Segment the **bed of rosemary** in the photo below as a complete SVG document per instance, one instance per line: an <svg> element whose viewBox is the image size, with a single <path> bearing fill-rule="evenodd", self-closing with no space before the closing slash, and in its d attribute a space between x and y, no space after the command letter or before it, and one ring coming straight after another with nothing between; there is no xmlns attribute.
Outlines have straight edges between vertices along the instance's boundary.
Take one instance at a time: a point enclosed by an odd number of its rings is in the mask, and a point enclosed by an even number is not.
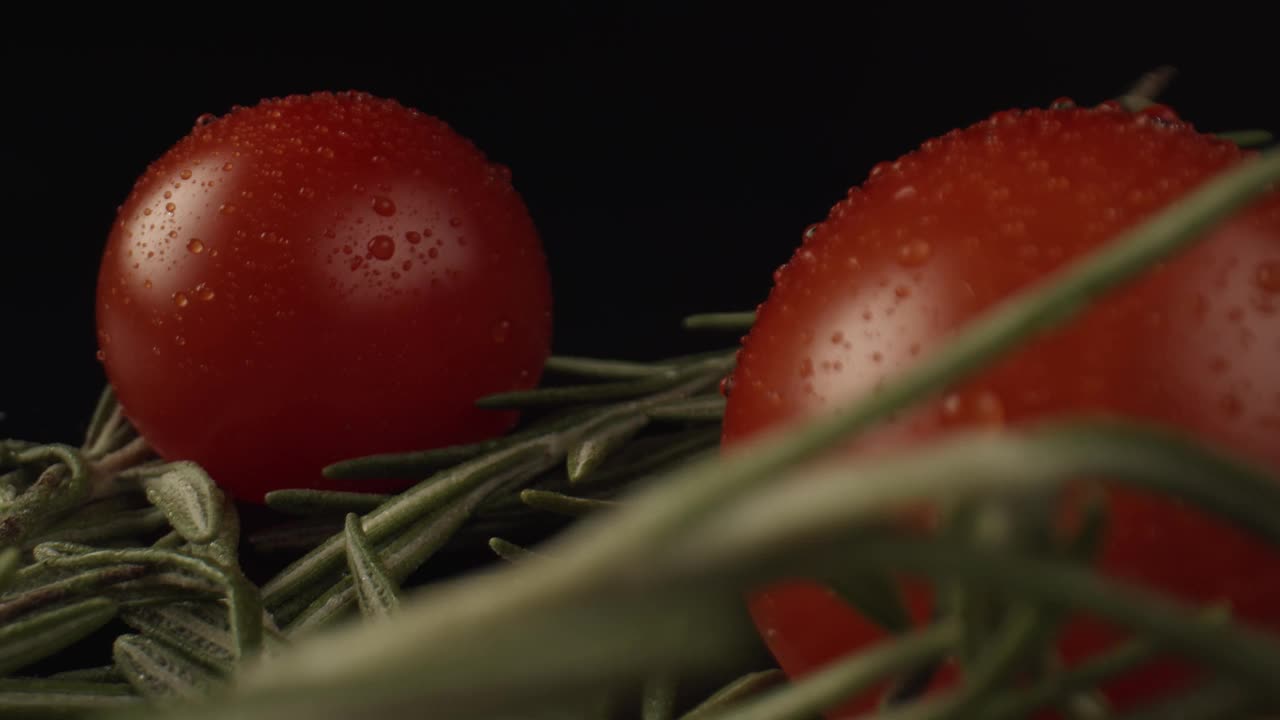
<svg viewBox="0 0 1280 720"><path fill-rule="evenodd" d="M1195 607L1092 573L1087 557L1107 523L1101 503L1076 537L1045 545L1031 528L994 539L980 529L1029 497L1052 500L1075 478L1103 476L1183 498L1280 546L1280 481L1168 431L1080 419L1013 432L957 437L920 451L836 467L805 462L891 413L930 397L1182 248L1280 179L1280 153L1270 149L1036 289L996 309L875 396L731 454L716 451L724 401L716 387L733 366L732 350L643 363L553 356L546 369L556 385L483 399L485 406L521 408L534 419L507 437L475 445L349 460L326 469L330 476L425 478L400 495L380 496L298 490L271 493L267 504L299 519L242 538L237 511L197 465L157 461L123 418L109 391L103 395L81 446L0 440L0 717L351 718L367 716L525 718L809 718L885 678L900 680L881 718L1018 718L1050 705L1074 717L1108 716L1095 686L1161 652L1176 652L1214 670L1202 686L1163 699L1137 715L1159 717L1176 707L1179 718L1262 716L1280 709L1280 640L1212 608ZM742 612L742 593L784 573L826 578L848 601L896 632L896 639L850 657L798 682L787 682L769 664ZM1134 630L1133 641L1076 667L1044 665L1038 676L1012 683L1010 671L1050 652L1054 627L1070 611L1093 614ZM954 602L929 627L910 628L885 575L892 570L943 582ZM939 535L907 534L878 520L925 496L956 511ZM946 694L915 697L910 681L949 655L966 668L964 683ZM452 550L486 544L502 560L423 581L423 571ZM240 549L295 558L261 586L248 579L238 561ZM690 328L742 330L750 314L690 317ZM744 660L761 666L710 693L706 681L742 667ZM110 664L80 668L79 654L97 643ZM550 538L531 549L507 541L532 529ZM979 599L987 610L981 623L963 609Z"/></svg>

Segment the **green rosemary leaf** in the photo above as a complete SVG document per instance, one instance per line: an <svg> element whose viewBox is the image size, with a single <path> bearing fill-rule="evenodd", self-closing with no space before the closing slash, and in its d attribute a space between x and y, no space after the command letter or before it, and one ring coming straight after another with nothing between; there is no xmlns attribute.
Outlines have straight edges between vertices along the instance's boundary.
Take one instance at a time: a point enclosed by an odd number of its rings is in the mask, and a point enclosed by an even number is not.
<svg viewBox="0 0 1280 720"><path fill-rule="evenodd" d="M0 679L0 717L35 720L77 718L142 706L143 699L136 695L130 686L119 682L96 682L82 679Z"/></svg>
<svg viewBox="0 0 1280 720"><path fill-rule="evenodd" d="M1012 609L1003 625L990 637L987 644L966 668L964 682L959 690L950 694L946 700L934 706L926 713L921 713L921 717L930 720L966 720L1012 672L1025 665L1029 655L1038 650L1044 651L1046 643L1048 615L1037 606L1023 605Z"/></svg>
<svg viewBox="0 0 1280 720"><path fill-rule="evenodd" d="M119 406L112 386L108 383L103 389L96 404L87 427L84 442L82 448L88 454L92 456L106 430L109 433L108 425L114 414L119 422Z"/></svg>
<svg viewBox="0 0 1280 720"><path fill-rule="evenodd" d="M1260 147L1271 144L1275 139L1272 133L1263 129L1246 129L1248 130L1229 131L1217 133L1215 137L1232 142L1243 148L1251 148Z"/></svg>
<svg viewBox="0 0 1280 720"><path fill-rule="evenodd" d="M152 549L125 549L121 550L95 550L81 554L48 555L42 559L51 566L77 569L119 564L135 564L165 570L175 570L216 583L223 588L230 603L233 633L236 640L237 654L242 657L256 651L261 645L263 632L262 619L262 608L256 588L235 569L227 569L207 560L172 551ZM53 545L69 546L65 543L45 543L36 550Z"/></svg>
<svg viewBox="0 0 1280 720"><path fill-rule="evenodd" d="M222 494L205 471L193 462L183 461L166 464L163 472L143 479L142 483L149 501L164 512L173 528L189 541L195 543L206 543L212 541L218 532L223 513L223 499Z"/></svg>
<svg viewBox="0 0 1280 720"><path fill-rule="evenodd" d="M163 570L143 567L144 573L136 579L115 583L104 588L101 593L116 600L123 605L140 606L168 602L211 599L221 597L225 594L225 588L221 583L180 570Z"/></svg>
<svg viewBox="0 0 1280 720"><path fill-rule="evenodd" d="M387 571L362 529L358 515L351 513L346 516L345 531L349 572L352 578L360 610L365 617L383 618L395 613L399 608L398 585L388 577Z"/></svg>
<svg viewBox="0 0 1280 720"><path fill-rule="evenodd" d="M633 479L684 463L696 455L718 446L721 432L719 427L701 427L675 435L669 435L652 438L642 438L621 451L595 473L580 481L578 485L606 485Z"/></svg>
<svg viewBox="0 0 1280 720"><path fill-rule="evenodd" d="M152 535L169 526L169 522L164 513L158 508L151 507L139 509L120 510L95 522L85 522L79 518L79 512L67 519L27 540L28 546L51 541L62 541L83 544L99 544L118 539Z"/></svg>
<svg viewBox="0 0 1280 720"><path fill-rule="evenodd" d="M60 672L49 675L48 680L55 681L98 683L124 683L125 679L115 664Z"/></svg>
<svg viewBox="0 0 1280 720"><path fill-rule="evenodd" d="M481 485L496 475L518 470L535 474L555 462L543 447L534 446L512 448L481 457L441 472L397 496L364 517L363 526L371 541L379 544L393 533L438 509L460 495ZM263 600L267 607L275 609L302 587L320 578L343 562L346 543L340 534L327 540L307 555L291 564L262 588Z"/></svg>
<svg viewBox="0 0 1280 720"><path fill-rule="evenodd" d="M113 414L116 424L109 424L110 430L103 433L97 445L87 454L96 459L105 458L114 453L121 451L140 440L135 429L123 417L118 408Z"/></svg>
<svg viewBox="0 0 1280 720"><path fill-rule="evenodd" d="M1138 112L1154 104L1157 98L1170 84L1177 73L1176 68L1169 65L1164 65L1144 74L1132 85L1130 89L1116 98L1121 107L1129 112Z"/></svg>
<svg viewBox="0 0 1280 720"><path fill-rule="evenodd" d="M337 462L324 468L323 476L333 479L363 479L421 477L477 458L485 454L499 449L508 438L501 438L483 442L405 453L392 453L367 456Z"/></svg>
<svg viewBox="0 0 1280 720"><path fill-rule="evenodd" d="M1110 421L1061 425L1061 431L1043 437L1046 454L1063 455L1074 452L1105 450L1108 454L1108 465L1125 475L1124 482L1184 500L1253 532L1280 547L1280 484L1265 471L1197 445L1192 439L1172 430ZM1221 482L1206 482L1205 478L1221 476Z"/></svg>
<svg viewBox="0 0 1280 720"><path fill-rule="evenodd" d="M1149 634L1170 649L1221 669L1252 688L1260 697L1280 698L1280 642L1263 632L1248 627L1225 625L1203 619L1199 613L1159 594L1098 577L1085 569L1040 557L1023 557L1007 551L980 551L955 545L908 539L887 539L862 543L860 551L871 566L900 568L903 572L917 572L938 578L964 578L991 588L1001 588L1053 609L1072 608L1094 614L1105 620Z"/></svg>
<svg viewBox="0 0 1280 720"><path fill-rule="evenodd" d="M683 325L686 329L699 330L720 330L734 332L748 331L755 322L755 312L727 312L725 313L704 313L687 316L683 321Z"/></svg>
<svg viewBox="0 0 1280 720"><path fill-rule="evenodd" d="M1156 656L1159 647L1149 638L1141 637L1129 641L1072 667L1047 675L1030 687L1004 691L984 700L980 710L975 711L974 716L990 720L1017 720L1031 715L1036 711L1067 699L1074 695L1089 691L1105 681L1146 663ZM1202 615L1212 622L1225 622L1227 615L1221 611Z"/></svg>
<svg viewBox="0 0 1280 720"><path fill-rule="evenodd" d="M337 514L341 515L352 512L367 513L372 511L392 497L389 495L368 493L297 489L286 489L267 493L265 497L266 504L273 509L293 515Z"/></svg>
<svg viewBox="0 0 1280 720"><path fill-rule="evenodd" d="M497 453L517 451L537 443L545 444L559 435L590 424L597 419L610 413L608 409L591 408L573 410L551 417L541 419L526 428L502 437L474 444L451 446L416 452L373 455L338 462L325 468L323 473L326 477L336 479L364 479L394 477L418 477L456 466L461 463Z"/></svg>
<svg viewBox="0 0 1280 720"><path fill-rule="evenodd" d="M137 635L126 634L118 637L113 644L113 657L129 684L142 695L151 698L177 698L190 700L205 697L225 684L220 677L179 651L149 638Z"/></svg>
<svg viewBox="0 0 1280 720"><path fill-rule="evenodd" d="M884 679L929 663L943 656L958 639L958 629L954 623L944 622L902 636L897 642L881 644L837 661L789 685L777 689L714 716L719 720L805 720L865 691Z"/></svg>
<svg viewBox="0 0 1280 720"><path fill-rule="evenodd" d="M236 695L218 707L205 708L207 715L191 712L188 718L237 716L238 720L313 718L319 706L332 718L366 716L390 707L430 707L449 717L517 717L534 703L555 700L562 703L569 692L583 699L622 682L641 681L643 668L663 667L674 674L699 673L759 648L754 634L739 612L740 596L736 593L689 594L676 587L641 596L625 592L598 598L543 606L500 621L446 651L419 658L422 648L371 675L368 653L386 650L346 642L353 631L376 627L418 638L404 607L394 622L341 627L309 638L309 642L334 641L340 649L341 693L333 683L296 695L289 679L309 672L283 655L241 676ZM517 563L497 572L501 575L521 567L553 568L557 563Z"/></svg>
<svg viewBox="0 0 1280 720"><path fill-rule="evenodd" d="M740 703L744 700L785 682L786 678L783 672L777 669L771 669L747 674L735 679L717 691L704 701L680 717L680 720L704 720Z"/></svg>
<svg viewBox="0 0 1280 720"><path fill-rule="evenodd" d="M226 608L213 603L181 603L171 605L130 608L121 611L121 619L134 630L146 637L175 649L209 669L223 675L231 674L236 662L236 652L228 621Z"/></svg>
<svg viewBox="0 0 1280 720"><path fill-rule="evenodd" d="M55 653L85 637L104 625L116 616L117 604L105 598L94 598L52 609L32 613L0 627L0 675L4 675Z"/></svg>
<svg viewBox="0 0 1280 720"><path fill-rule="evenodd" d="M58 605L82 596L103 594L109 586L121 584L141 577L147 573L147 568L135 565L117 565L70 573L66 575L41 572L31 574L21 589L10 593L0 600L0 624L6 623L26 613ZM35 566L34 570L43 570Z"/></svg>
<svg viewBox="0 0 1280 720"><path fill-rule="evenodd" d="M497 556L509 562L516 562L530 559L537 558L538 554L521 546L515 544L498 537L494 537L489 540L489 547Z"/></svg>
<svg viewBox="0 0 1280 720"><path fill-rule="evenodd" d="M173 550L177 549L186 543L185 539L175 531L171 530L153 543L152 547L156 549Z"/></svg>
<svg viewBox="0 0 1280 720"><path fill-rule="evenodd" d="M718 422L722 420L727 399L718 394L679 399L651 408L648 412L649 418L653 420L681 422Z"/></svg>
<svg viewBox="0 0 1280 720"><path fill-rule="evenodd" d="M888 576L878 573L855 572L851 573L834 573L823 578L823 583L844 600L854 606L862 614L886 630L898 634L905 632L914 624L904 605L898 588Z"/></svg>
<svg viewBox="0 0 1280 720"><path fill-rule="evenodd" d="M567 453L567 472L571 483L580 482L600 466L609 455L625 444L648 424L648 418L644 413L622 417L601 425L583 436L570 446Z"/></svg>
<svg viewBox="0 0 1280 720"><path fill-rule="evenodd" d="M12 547L0 548L0 592L4 591L15 576L20 565L21 560L20 553L17 548Z"/></svg>
<svg viewBox="0 0 1280 720"><path fill-rule="evenodd" d="M477 401L478 407L496 409L526 409L634 399L653 394L680 384L699 375L714 371L725 372L732 366L733 356L725 353L719 353L711 357L638 379L621 382L543 388L490 395Z"/></svg>
<svg viewBox="0 0 1280 720"><path fill-rule="evenodd" d="M452 537L488 497L530 469L517 466L505 473L492 478L476 489L450 502L416 523L390 541L380 555L387 576L393 584L399 584L438 551ZM275 613L278 619L288 623L290 632L298 632L328 624L342 617L358 600L357 591L349 574L327 589L295 618L287 618L280 612Z"/></svg>
<svg viewBox="0 0 1280 720"><path fill-rule="evenodd" d="M0 513L6 513L10 508L12 503L22 492L21 488L28 486L30 481L29 474L24 467L19 469L0 475Z"/></svg>
<svg viewBox="0 0 1280 720"><path fill-rule="evenodd" d="M531 488L523 490L519 494L520 501L531 508L571 516L580 516L601 510L617 507L618 503L614 501L572 496L556 492Z"/></svg>
<svg viewBox="0 0 1280 720"><path fill-rule="evenodd" d="M677 679L667 674L660 674L647 679L641 690L641 720L672 720L674 716L677 686Z"/></svg>
<svg viewBox="0 0 1280 720"><path fill-rule="evenodd" d="M61 515L78 507L90 493L88 468L80 452L66 445L55 444L38 446L26 446L18 450L6 450L16 464L32 466L45 466L38 479L8 505L0 515L0 546L22 546L27 536L55 522Z"/></svg>
<svg viewBox="0 0 1280 720"><path fill-rule="evenodd" d="M186 543L180 547L188 554L209 560L232 574L240 574L239 563L240 526L239 514L235 504L223 499L217 535L208 543Z"/></svg>
<svg viewBox="0 0 1280 720"><path fill-rule="evenodd" d="M547 361L544 367L546 371L558 374L586 378L609 379L631 379L647 377L674 369L672 365L663 363L647 363L553 355Z"/></svg>

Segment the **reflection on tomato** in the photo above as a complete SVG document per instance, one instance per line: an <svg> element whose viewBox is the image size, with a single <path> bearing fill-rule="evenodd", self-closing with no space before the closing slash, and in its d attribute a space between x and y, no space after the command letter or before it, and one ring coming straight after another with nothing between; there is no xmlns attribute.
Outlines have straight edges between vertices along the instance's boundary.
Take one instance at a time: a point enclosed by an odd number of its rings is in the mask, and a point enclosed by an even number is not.
<svg viewBox="0 0 1280 720"><path fill-rule="evenodd" d="M121 207L102 260L98 296L100 354L127 416L164 458L197 460L235 497L254 501L276 488L390 489L385 483L323 481L319 468L340 458L479 440L505 431L516 421L513 413L475 409L474 399L489 393L528 388L537 384L550 344L550 281L538 235L505 167L490 163L476 147L436 118L366 94L346 93L288 97L198 121L192 132L147 169Z"/></svg>
<svg viewBox="0 0 1280 720"><path fill-rule="evenodd" d="M864 395L946 342L949 335L990 307L1096 247L1244 157L1238 148L1197 133L1162 107L1134 115L1107 106L1006 112L933 141L896 162L879 166L811 231L777 279L741 352L726 412L724 439L728 446ZM937 399L858 439L852 451L866 453L918 445L959 427L1017 425L1075 413L1102 413L1166 424L1280 472L1280 197L1272 193L1190 250L1098 303L1065 327L1024 347ZM1238 617L1280 631L1280 556L1253 537L1170 501L1138 492L1111 490L1109 531L1098 560L1103 571L1199 603L1228 601ZM883 637L880 630L817 584L800 579L763 591L753 598L753 612L767 642L785 670L799 676ZM1186 684L1192 671L1174 662L1163 662L1110 683L1106 693L1121 709ZM1114 643L1119 633L1078 618L1065 631L1059 647L1068 661L1076 661ZM917 621L923 621L931 598L919 588L908 593ZM837 714L848 716L872 702L865 697Z"/></svg>

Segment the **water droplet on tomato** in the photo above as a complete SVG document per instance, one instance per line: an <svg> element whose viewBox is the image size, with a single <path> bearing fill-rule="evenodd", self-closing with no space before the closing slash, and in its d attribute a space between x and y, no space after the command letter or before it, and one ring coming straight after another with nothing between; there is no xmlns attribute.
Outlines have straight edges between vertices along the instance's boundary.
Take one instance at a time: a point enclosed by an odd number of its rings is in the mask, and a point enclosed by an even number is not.
<svg viewBox="0 0 1280 720"><path fill-rule="evenodd" d="M151 208L144 208L142 212L143 216L148 216L152 214L152 212Z"/></svg>
<svg viewBox="0 0 1280 720"><path fill-rule="evenodd" d="M917 193L915 186L907 185L897 190L892 197L896 200L903 200L913 198Z"/></svg>
<svg viewBox="0 0 1280 720"><path fill-rule="evenodd" d="M190 179L192 176L192 171L189 169L184 169L179 174L180 178L184 180Z"/></svg>
<svg viewBox="0 0 1280 720"><path fill-rule="evenodd" d="M233 203L225 203L219 206L219 213L223 215L231 215L235 213L237 208Z"/></svg>
<svg viewBox="0 0 1280 720"><path fill-rule="evenodd" d="M360 256L356 256L351 259L350 266L351 270L356 270L360 268L363 264L363 260Z"/></svg>
<svg viewBox="0 0 1280 720"><path fill-rule="evenodd" d="M310 200L314 198L315 190L308 186L301 186L298 190L298 196L306 200Z"/></svg>
<svg viewBox="0 0 1280 720"><path fill-rule="evenodd" d="M1280 261L1273 260L1261 263L1256 269L1254 275L1255 284L1265 292L1270 293L1280 293Z"/></svg>
<svg viewBox="0 0 1280 720"><path fill-rule="evenodd" d="M910 267L914 267L921 266L927 263L931 256L932 252L932 248L929 242L925 240L917 240L904 244L898 248L897 257L900 264Z"/></svg>
<svg viewBox="0 0 1280 720"><path fill-rule="evenodd" d="M432 247L428 249L427 253L430 258L437 258L439 253L437 247Z"/></svg>
<svg viewBox="0 0 1280 720"><path fill-rule="evenodd" d="M371 203L372 207L375 213L379 215L388 217L394 215L396 211L396 207L394 203L391 199L381 196L373 196Z"/></svg>
<svg viewBox="0 0 1280 720"><path fill-rule="evenodd" d="M734 382L732 375L723 377L718 385L718 392L724 397L728 398L732 390Z"/></svg>
<svg viewBox="0 0 1280 720"><path fill-rule="evenodd" d="M194 127L198 128L206 126L213 122L217 119L216 116L210 113L204 113L197 117L194 122Z"/></svg>
<svg viewBox="0 0 1280 720"><path fill-rule="evenodd" d="M181 335L176 335L174 339L176 344L179 346L185 346L186 342L185 337Z"/></svg>
<svg viewBox="0 0 1280 720"><path fill-rule="evenodd" d="M409 271L412 266L412 260L405 260L402 264L402 270Z"/></svg>
<svg viewBox="0 0 1280 720"><path fill-rule="evenodd" d="M370 255L380 260L387 260L391 259L395 251L395 245L394 241L390 236L384 235L379 235L372 238L368 243L367 248Z"/></svg>
<svg viewBox="0 0 1280 720"><path fill-rule="evenodd" d="M459 227L463 224L461 218L456 216L450 218L448 222L450 226L455 228Z"/></svg>
<svg viewBox="0 0 1280 720"><path fill-rule="evenodd" d="M199 283L195 288L196 296L202 301L210 301L215 297L215 293L213 289L209 287L204 283Z"/></svg>
<svg viewBox="0 0 1280 720"><path fill-rule="evenodd" d="M422 238L421 234L415 231L409 231L405 233L405 239L411 244L415 245L421 242Z"/></svg>
<svg viewBox="0 0 1280 720"><path fill-rule="evenodd" d="M812 359L806 356L801 363L799 373L801 378L810 378L814 373L814 367Z"/></svg>
<svg viewBox="0 0 1280 720"><path fill-rule="evenodd" d="M187 244L188 251L194 254L199 254L204 251L205 247L202 241L197 238L191 238Z"/></svg>
<svg viewBox="0 0 1280 720"><path fill-rule="evenodd" d="M972 401L972 412L975 420L984 424L1003 424L1005 413L1003 404L1000 398L992 392L984 390L979 392Z"/></svg>
<svg viewBox="0 0 1280 720"><path fill-rule="evenodd" d="M176 306L181 308L187 306L189 302L188 296L180 291L173 294L172 299Z"/></svg>
<svg viewBox="0 0 1280 720"><path fill-rule="evenodd" d="M833 344L841 344L844 340L844 334L840 331L835 331L830 338L830 342Z"/></svg>
<svg viewBox="0 0 1280 720"><path fill-rule="evenodd" d="M151 289L153 286L151 279L147 278L143 283L143 287L146 289Z"/></svg>

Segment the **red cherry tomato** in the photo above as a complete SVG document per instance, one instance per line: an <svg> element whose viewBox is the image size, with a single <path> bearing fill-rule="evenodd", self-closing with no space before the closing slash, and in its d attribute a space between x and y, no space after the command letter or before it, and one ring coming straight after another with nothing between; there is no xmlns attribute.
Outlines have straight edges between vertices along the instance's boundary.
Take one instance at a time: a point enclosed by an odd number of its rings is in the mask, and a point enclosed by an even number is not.
<svg viewBox="0 0 1280 720"><path fill-rule="evenodd" d="M777 279L740 354L726 410L724 440L730 445L866 394L947 341L949 335L1001 300L1040 281L1065 263L1094 249L1244 157L1236 147L1197 133L1162 107L1137 116L1108 106L1006 112L935 140L894 163L881 165L811 232ZM1101 301L1063 328L1020 349L942 397L856 440L853 453L919 446L954 429L982 425L1013 425L1078 413L1106 413L1171 426L1280 472L1280 194L1272 193L1190 250ZM1108 533L1098 559L1101 571L1199 603L1228 601L1238 617L1280 632L1280 554L1243 532L1150 493L1111 490ZM798 677L885 637L883 632L819 585L800 579L754 595L751 606L764 637L784 669ZM1107 695L1120 709L1186 685L1192 670L1176 662L1164 662L1108 684ZM1085 620L1073 620L1062 636L1061 651L1071 663L1113 644L1120 633ZM906 591L917 621L926 619L931 597L919 587ZM834 715L852 716L875 700L863 697Z"/></svg>
<svg viewBox="0 0 1280 720"><path fill-rule="evenodd" d="M107 374L128 417L164 458L196 460L236 498L257 502L269 490L292 487L389 490L394 483L324 481L319 469L336 459L474 441L502 433L515 422L515 414L476 409L473 401L486 394L535 386L549 351L551 297L547 266L534 225L505 168L489 162L476 147L439 120L391 101L354 93L286 97L197 122L195 129L148 168L120 209L103 257L98 288L98 334Z"/></svg>

